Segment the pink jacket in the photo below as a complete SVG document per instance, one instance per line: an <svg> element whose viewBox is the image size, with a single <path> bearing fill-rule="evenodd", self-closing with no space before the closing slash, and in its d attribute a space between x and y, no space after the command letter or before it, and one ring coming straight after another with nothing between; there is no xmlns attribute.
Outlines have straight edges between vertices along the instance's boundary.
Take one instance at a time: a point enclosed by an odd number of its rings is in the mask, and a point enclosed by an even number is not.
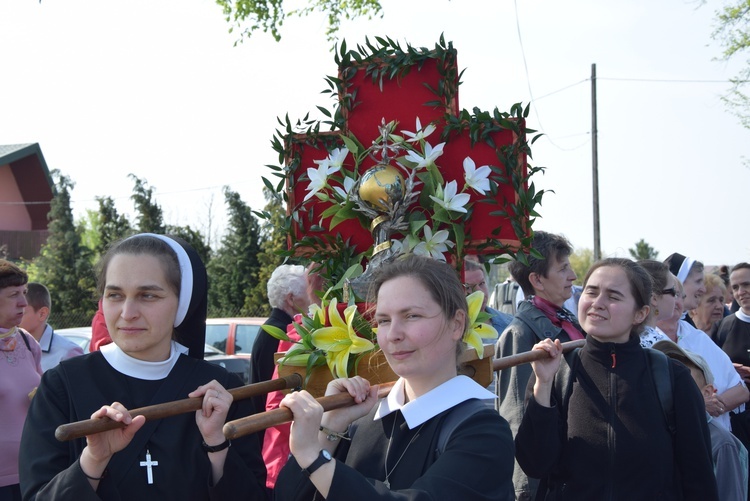
<svg viewBox="0 0 750 501"><path fill-rule="evenodd" d="M291 423L288 423L266 429L264 437L262 453L267 469L267 475L266 486L272 489L275 485L279 473L287 461L290 452L289 439ZM280 402L286 393L279 391L268 393L266 406L266 410L272 410L278 408ZM294 328L293 324L290 324L287 329L287 334L294 342L301 339ZM284 341L280 341L278 349L280 352L288 350L295 343ZM273 374L273 379L279 378L277 365ZM301 323L301 317L299 314L294 317L294 322Z"/></svg>
<svg viewBox="0 0 750 501"><path fill-rule="evenodd" d="M0 487L18 484L18 457L22 430L31 399L30 394L39 384L42 372L40 363L42 354L40 344L29 334L25 334L20 329L13 335L14 341L7 337L0 355L0 402ZM29 349L21 337L24 336L29 345Z"/></svg>

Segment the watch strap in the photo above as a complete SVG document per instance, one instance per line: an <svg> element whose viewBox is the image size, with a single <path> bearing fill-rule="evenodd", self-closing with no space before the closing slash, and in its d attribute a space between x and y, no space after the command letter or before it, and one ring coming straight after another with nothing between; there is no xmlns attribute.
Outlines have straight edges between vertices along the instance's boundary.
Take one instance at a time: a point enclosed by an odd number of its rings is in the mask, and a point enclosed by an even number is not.
<svg viewBox="0 0 750 501"><path fill-rule="evenodd" d="M301 471L308 477L318 469L325 464L329 462L333 459L331 455L324 448L319 454L315 461L305 468L302 468Z"/></svg>
<svg viewBox="0 0 750 501"><path fill-rule="evenodd" d="M230 447L231 441L228 439L222 443L215 446L210 446L203 440L201 446L205 453L213 453L221 451Z"/></svg>

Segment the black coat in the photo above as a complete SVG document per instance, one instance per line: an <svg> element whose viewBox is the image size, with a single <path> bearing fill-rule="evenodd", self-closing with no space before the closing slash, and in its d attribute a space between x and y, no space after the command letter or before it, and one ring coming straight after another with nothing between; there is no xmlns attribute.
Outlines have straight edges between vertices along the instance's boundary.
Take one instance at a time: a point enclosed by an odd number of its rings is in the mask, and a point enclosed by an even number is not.
<svg viewBox="0 0 750 501"><path fill-rule="evenodd" d="M566 414L559 384L553 391L551 408L543 407L531 397L516 438L516 459L529 476L546 479L550 490L547 499L587 500L592 499L621 500L718 500L712 461L710 440L703 398L687 368L671 359L676 433L672 438L646 360L646 354L635 337L624 344L602 343L589 337L577 363ZM564 360L556 378L570 377L570 364ZM544 499L541 489L536 499Z"/></svg>

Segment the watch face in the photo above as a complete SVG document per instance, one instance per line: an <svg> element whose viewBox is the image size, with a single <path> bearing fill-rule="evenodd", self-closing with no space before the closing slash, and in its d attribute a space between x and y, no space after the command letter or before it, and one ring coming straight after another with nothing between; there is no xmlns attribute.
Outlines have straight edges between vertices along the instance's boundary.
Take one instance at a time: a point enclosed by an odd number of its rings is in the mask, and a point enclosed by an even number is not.
<svg viewBox="0 0 750 501"><path fill-rule="evenodd" d="M330 461L332 458L331 454L326 450L324 448L321 452L321 453L325 459Z"/></svg>

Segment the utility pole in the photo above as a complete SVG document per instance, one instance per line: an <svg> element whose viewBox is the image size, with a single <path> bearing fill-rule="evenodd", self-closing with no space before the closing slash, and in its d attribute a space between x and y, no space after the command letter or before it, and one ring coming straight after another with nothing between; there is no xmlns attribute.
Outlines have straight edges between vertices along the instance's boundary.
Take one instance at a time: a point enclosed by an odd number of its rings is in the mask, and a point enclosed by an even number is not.
<svg viewBox="0 0 750 501"><path fill-rule="evenodd" d="M592 156L593 208L594 242L593 259L597 260L601 259L600 232L599 203L598 170L597 116L596 78L596 63L591 65L591 70L592 134Z"/></svg>

